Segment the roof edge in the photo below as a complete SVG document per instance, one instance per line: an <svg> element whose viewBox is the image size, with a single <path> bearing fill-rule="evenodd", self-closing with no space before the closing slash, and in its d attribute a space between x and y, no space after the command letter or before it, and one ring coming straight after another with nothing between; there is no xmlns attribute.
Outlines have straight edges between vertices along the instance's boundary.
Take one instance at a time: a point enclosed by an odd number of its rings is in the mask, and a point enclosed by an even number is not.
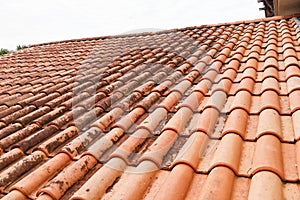
<svg viewBox="0 0 300 200"><path fill-rule="evenodd" d="M143 36L161 34L179 31L182 31L196 28L200 28L209 27L234 25L243 24L266 22L274 20L289 19L295 17L300 17L300 13L295 14L283 16L276 16L264 18L255 19L251 20L237 21L225 23L208 24L204 25L197 26L193 26L182 28L177 28L165 30L154 32L147 32L137 33L123 34L106 36L92 37L75 39L71 39L58 41L48 42L37 44L28 45L28 47L35 47L54 44L72 42L90 41L93 40L101 40L113 38L135 37L139 36Z"/></svg>

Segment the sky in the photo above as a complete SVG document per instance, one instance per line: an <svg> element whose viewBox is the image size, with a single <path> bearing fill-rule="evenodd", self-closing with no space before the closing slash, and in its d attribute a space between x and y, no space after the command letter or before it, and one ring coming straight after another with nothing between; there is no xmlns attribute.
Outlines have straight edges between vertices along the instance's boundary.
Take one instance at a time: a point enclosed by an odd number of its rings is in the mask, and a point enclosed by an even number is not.
<svg viewBox="0 0 300 200"><path fill-rule="evenodd" d="M256 2L258 0L163 0L159 1L149 0L80 0L11 0L7 1L0 1L0 14L1 20L0 43L0 48L5 48L14 51L17 45L26 45L63 40L81 38L123 34L123 33L142 32L146 30L163 30L167 29L218 23L253 19L264 18L264 12L258 10L263 5Z"/></svg>

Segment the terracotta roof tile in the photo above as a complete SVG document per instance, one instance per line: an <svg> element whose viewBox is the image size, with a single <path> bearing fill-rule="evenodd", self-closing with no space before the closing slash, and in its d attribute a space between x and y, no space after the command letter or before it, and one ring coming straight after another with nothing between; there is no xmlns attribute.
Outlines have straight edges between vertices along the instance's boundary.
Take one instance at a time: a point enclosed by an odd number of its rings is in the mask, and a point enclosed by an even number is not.
<svg viewBox="0 0 300 200"><path fill-rule="evenodd" d="M70 158L67 154L61 153L60 153L45 163L32 173L27 176L23 179L16 183L10 190L17 190L21 192L27 196L33 198L36 196L36 192L38 188L39 188L48 180L65 166L70 162Z"/></svg>
<svg viewBox="0 0 300 200"><path fill-rule="evenodd" d="M0 197L4 199L211 199L253 199L262 198L299 199L300 162L299 89L300 82L299 37L300 29L292 17L279 17L171 30L152 33L144 33L54 42L31 46L23 50L1 56L0 61L0 98Z"/></svg>
<svg viewBox="0 0 300 200"><path fill-rule="evenodd" d="M251 185L249 191L249 199L266 198L267 198L271 195L275 195L277 198L281 199L285 198L283 196L283 190L281 181L279 177L275 174L268 171L262 171L264 172L260 172L253 176L251 183Z"/></svg>

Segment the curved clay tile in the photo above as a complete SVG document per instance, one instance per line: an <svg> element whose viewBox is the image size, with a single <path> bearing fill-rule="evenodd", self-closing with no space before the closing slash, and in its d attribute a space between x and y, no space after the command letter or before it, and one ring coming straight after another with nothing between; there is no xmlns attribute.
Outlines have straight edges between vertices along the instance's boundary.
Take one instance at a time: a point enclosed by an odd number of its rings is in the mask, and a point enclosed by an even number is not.
<svg viewBox="0 0 300 200"><path fill-rule="evenodd" d="M256 137L258 138L262 136L267 134L271 134L279 138L280 139L282 139L282 137L281 122L280 115L273 109L265 109L260 113L259 117L257 133Z"/></svg>
<svg viewBox="0 0 300 200"><path fill-rule="evenodd" d="M282 157L282 153L280 140L275 136L273 135L264 135L259 138L258 138L256 146L255 151L252 168L252 174L254 175L262 171L270 171L284 179L284 175Z"/></svg>
<svg viewBox="0 0 300 200"><path fill-rule="evenodd" d="M298 140L300 139L300 133L299 135L300 131L299 133L300 129L300 123L299 125L298 121L300 118L300 111L299 110L295 111L292 115L293 125L293 129L295 133L295 139Z"/></svg>
<svg viewBox="0 0 300 200"><path fill-rule="evenodd" d="M291 77L287 80L288 93L290 93L296 90L299 90L300 88L299 86L300 82L300 77L293 76Z"/></svg>
<svg viewBox="0 0 300 200"><path fill-rule="evenodd" d="M259 198L270 199L271 197L280 200L280 199L284 199L283 196L283 190L282 183L279 176L269 171L261 171L254 175L251 181L251 185L250 187L248 199L253 200Z"/></svg>
<svg viewBox="0 0 300 200"><path fill-rule="evenodd" d="M36 170L18 182L12 187L11 186L10 191L15 190L17 190L29 197L34 198L35 194L35 193L39 187L40 187L54 175L59 171L64 168L67 164L67 163L71 161L70 157L67 154L61 153L57 155L52 159L51 159L41 166Z"/></svg>
<svg viewBox="0 0 300 200"><path fill-rule="evenodd" d="M216 167L223 166L225 166L229 168L234 171L235 174L238 174L239 169L239 165L241 157L242 147L242 143L243 139L238 135L233 133L229 133L222 137L222 138L218 146L212 161L211 160L210 170Z"/></svg>
<svg viewBox="0 0 300 200"><path fill-rule="evenodd" d="M197 171L198 165L201 160L203 153L206 148L208 137L205 133L201 132L194 132L179 152L174 161L172 164L172 168L178 164L182 163L190 166L195 170L193 171Z"/></svg>
<svg viewBox="0 0 300 200"><path fill-rule="evenodd" d="M94 157L87 155L81 158L61 171L57 176L52 179L44 186L40 189L38 190L37 195L38 196L41 194L47 194L53 198L56 199L60 199L64 194L67 190L69 188L79 180L92 168L96 165L97 161Z"/></svg>
<svg viewBox="0 0 300 200"><path fill-rule="evenodd" d="M105 194L106 190L118 180L126 166L125 162L121 159L117 158L113 158L99 169L79 190L75 192L71 199L85 199L96 200L100 198Z"/></svg>
<svg viewBox="0 0 300 200"><path fill-rule="evenodd" d="M157 199L162 199L177 200L184 199L189 189L189 187L192 181L194 176L194 172L192 168L190 166L183 164L177 164L172 170L170 174L164 183L156 194L154 198Z"/></svg>
<svg viewBox="0 0 300 200"><path fill-rule="evenodd" d="M289 95L289 100L291 112L293 113L298 110L300 109L300 102L298 101L300 97L300 90L296 90L292 91Z"/></svg>
<svg viewBox="0 0 300 200"><path fill-rule="evenodd" d="M279 113L282 113L282 111L280 103L280 98L278 94L275 91L271 90L266 90L268 91L264 91L261 95L260 100L261 105L260 106L260 112L264 110L264 109L268 109L270 108L275 110Z"/></svg>
<svg viewBox="0 0 300 200"><path fill-rule="evenodd" d="M246 129L248 122L248 114L245 110L237 108L236 108L232 110L228 116L223 130L222 135L223 136L230 133L234 133L239 135L243 138L245 138ZM241 123L236 123L239 122Z"/></svg>
<svg viewBox="0 0 300 200"><path fill-rule="evenodd" d="M201 193L200 194L199 199L229 199L227 200L231 199L231 195L234 182L235 178L234 172L230 169L226 167L221 166L213 169L210 172L205 183L201 189Z"/></svg>
<svg viewBox="0 0 300 200"><path fill-rule="evenodd" d="M13 190L10 192L2 198L0 199L7 200L17 199L20 200L26 200L28 199L26 195L25 195L21 192L17 190Z"/></svg>
<svg viewBox="0 0 300 200"><path fill-rule="evenodd" d="M272 77L269 77L265 79L264 78L261 89L261 93L263 93L267 91L273 91L277 93L278 94L280 94L280 90L278 82L278 80L276 80L276 79Z"/></svg>
<svg viewBox="0 0 300 200"><path fill-rule="evenodd" d="M42 151L46 153L46 155L49 155L55 152L61 145L66 144L67 141L77 135L79 131L77 127L73 126L71 126L53 136L48 139L40 144L37 148L37 149Z"/></svg>
<svg viewBox="0 0 300 200"><path fill-rule="evenodd" d="M158 137L148 148L146 152L143 153L139 160L139 162L142 162L146 160L149 160L156 164L157 166L161 166L164 158L167 154L175 142L178 136L176 132L172 130L164 130Z"/></svg>
<svg viewBox="0 0 300 200"><path fill-rule="evenodd" d="M287 80L292 77L294 76L299 77L300 77L300 69L296 66L290 66L286 68L285 71L286 80Z"/></svg>

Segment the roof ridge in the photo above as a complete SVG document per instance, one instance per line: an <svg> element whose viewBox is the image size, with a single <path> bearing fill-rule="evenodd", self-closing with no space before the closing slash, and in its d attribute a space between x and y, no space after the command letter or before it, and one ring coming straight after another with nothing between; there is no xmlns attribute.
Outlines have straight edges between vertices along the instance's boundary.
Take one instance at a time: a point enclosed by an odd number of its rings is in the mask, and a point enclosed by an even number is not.
<svg viewBox="0 0 300 200"><path fill-rule="evenodd" d="M109 35L105 36L91 37L75 39L71 39L56 41L42 43L29 45L29 47L34 47L48 45L60 43L73 42L77 42L95 40L101 40L113 38L135 37L140 36L153 35L167 33L181 31L196 28L212 27L219 26L224 26L242 24L255 23L272 21L273 20L290 19L294 17L299 17L300 13L296 14L283 16L275 16L271 17L254 19L250 20L246 20L230 22L217 23L213 24L209 24L197 26L192 26L180 28L176 28L159 31L149 32L133 33L125 34Z"/></svg>
<svg viewBox="0 0 300 200"><path fill-rule="evenodd" d="M169 29L160 31L148 32L134 33L122 34L112 35L102 36L83 38L75 39L71 39L58 41L48 42L37 44L29 45L29 47L33 47L47 45L59 43L82 41L99 40L101 40L113 38L133 37L138 36L153 35L158 34L172 32L177 31L181 28L177 28L173 29Z"/></svg>

